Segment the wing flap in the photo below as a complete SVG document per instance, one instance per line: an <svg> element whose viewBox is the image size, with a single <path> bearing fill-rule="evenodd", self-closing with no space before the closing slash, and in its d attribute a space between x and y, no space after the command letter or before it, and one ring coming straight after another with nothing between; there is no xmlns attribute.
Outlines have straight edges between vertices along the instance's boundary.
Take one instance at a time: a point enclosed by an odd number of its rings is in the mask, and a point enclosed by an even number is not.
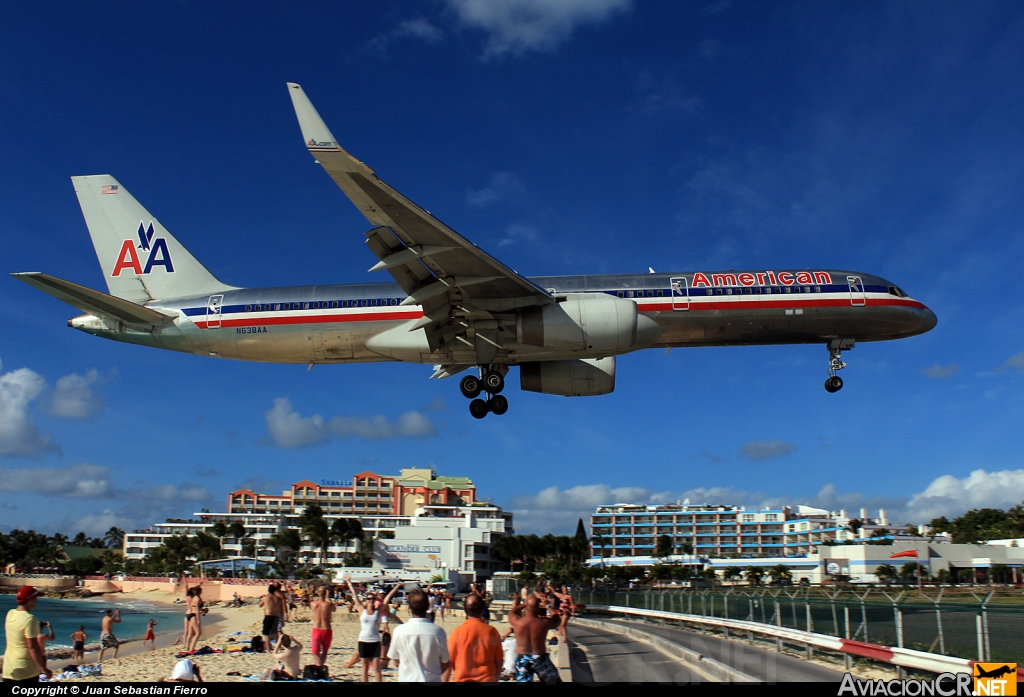
<svg viewBox="0 0 1024 697"><path fill-rule="evenodd" d="M172 320L174 316L138 305L130 301L100 292L80 285L39 272L12 273L11 276L52 296L84 312L100 317L114 319L133 324L160 325Z"/></svg>

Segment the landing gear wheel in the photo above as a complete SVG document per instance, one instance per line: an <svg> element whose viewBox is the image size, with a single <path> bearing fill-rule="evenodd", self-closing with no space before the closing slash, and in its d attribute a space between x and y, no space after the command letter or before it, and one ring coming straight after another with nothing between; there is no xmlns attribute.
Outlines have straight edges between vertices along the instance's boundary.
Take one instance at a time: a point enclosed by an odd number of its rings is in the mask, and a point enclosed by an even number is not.
<svg viewBox="0 0 1024 697"><path fill-rule="evenodd" d="M502 375L495 371L488 371L483 377L483 384L486 391L492 394L498 394L504 389L504 379Z"/></svg>
<svg viewBox="0 0 1024 697"><path fill-rule="evenodd" d="M470 402L469 410L472 416L477 419L484 419L490 410L488 403L481 399L475 399Z"/></svg>
<svg viewBox="0 0 1024 697"><path fill-rule="evenodd" d="M837 376L830 376L825 382L825 389L830 393L834 393L840 390L843 386L843 379Z"/></svg>
<svg viewBox="0 0 1024 697"><path fill-rule="evenodd" d="M507 412L509 405L507 398L501 395L494 395L489 401L489 407L492 412L497 415L502 415Z"/></svg>
<svg viewBox="0 0 1024 697"><path fill-rule="evenodd" d="M483 388L479 378L473 375L468 375L460 380L460 390L465 397L471 399L478 397Z"/></svg>

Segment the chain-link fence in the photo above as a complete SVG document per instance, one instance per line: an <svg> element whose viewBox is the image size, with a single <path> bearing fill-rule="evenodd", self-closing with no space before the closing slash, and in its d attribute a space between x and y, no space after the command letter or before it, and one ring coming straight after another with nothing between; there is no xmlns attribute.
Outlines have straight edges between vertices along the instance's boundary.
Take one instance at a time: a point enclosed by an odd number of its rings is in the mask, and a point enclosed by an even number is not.
<svg viewBox="0 0 1024 697"><path fill-rule="evenodd" d="M1024 663L1024 595L1021 604L993 603L990 596L951 600L873 591L859 592L813 593L803 590L772 590L728 592L670 590L656 591L582 592L579 601L591 605L612 605L756 622L808 631L877 644L902 647L970 659Z"/></svg>

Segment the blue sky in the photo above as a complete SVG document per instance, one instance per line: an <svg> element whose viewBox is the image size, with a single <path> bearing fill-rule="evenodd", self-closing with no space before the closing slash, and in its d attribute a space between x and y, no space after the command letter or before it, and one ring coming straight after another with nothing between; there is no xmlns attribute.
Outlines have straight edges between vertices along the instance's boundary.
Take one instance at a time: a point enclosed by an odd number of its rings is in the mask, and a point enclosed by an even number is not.
<svg viewBox="0 0 1024 697"><path fill-rule="evenodd" d="M368 224L304 150L284 82L300 82L340 142L396 188L525 275L795 267L850 268L888 277L938 313L939 327L923 337L858 347L848 355L842 393L825 393L826 350L820 346L717 348L644 352L619 359L617 390L608 397L573 399L508 390L512 408L505 417L473 421L454 380L428 381L430 367L397 364L306 368L242 363L175 354L99 340L65 327L74 310L12 279L0 281L0 527L95 532L223 506L226 492L245 482L271 491L300 478L346 478L354 472L433 464L440 473L471 476L484 496L515 510L520 531L567 532L598 503L691 500L748 505L809 503L832 508L886 507L899 523L978 506L1008 506L1024 500L1022 303L1013 283L1024 263L1024 8L1015 3L630 2L626 0L435 0L405 3L216 6L207 3L3 4L0 14L0 254L4 272L39 270L99 289L106 289L68 177L110 172L222 280L242 287L363 281L374 260L361 241ZM299 434L290 440L272 432L275 399ZM351 435L326 439L316 428L315 415L344 424Z"/></svg>

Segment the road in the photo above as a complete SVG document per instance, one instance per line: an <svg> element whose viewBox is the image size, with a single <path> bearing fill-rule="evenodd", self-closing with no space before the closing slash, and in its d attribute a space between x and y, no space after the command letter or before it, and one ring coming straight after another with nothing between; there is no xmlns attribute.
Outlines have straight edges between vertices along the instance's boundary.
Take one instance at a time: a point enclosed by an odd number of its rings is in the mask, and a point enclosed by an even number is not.
<svg viewBox="0 0 1024 697"><path fill-rule="evenodd" d="M670 658L648 645L612 631L569 624L569 640L575 644L571 658L572 677L574 682L595 684L651 682L685 684L696 682L700 679L680 663Z"/></svg>
<svg viewBox="0 0 1024 697"><path fill-rule="evenodd" d="M609 621L605 630L569 625L569 638L577 644L572 655L573 681L600 684L605 683L670 682L680 684L703 681L701 677L681 663L669 658L652 647L615 632L615 625L629 626L650 634L657 635L738 669L758 679L769 683L784 682L841 682L844 673L787 655L710 635L675 628L643 623Z"/></svg>

